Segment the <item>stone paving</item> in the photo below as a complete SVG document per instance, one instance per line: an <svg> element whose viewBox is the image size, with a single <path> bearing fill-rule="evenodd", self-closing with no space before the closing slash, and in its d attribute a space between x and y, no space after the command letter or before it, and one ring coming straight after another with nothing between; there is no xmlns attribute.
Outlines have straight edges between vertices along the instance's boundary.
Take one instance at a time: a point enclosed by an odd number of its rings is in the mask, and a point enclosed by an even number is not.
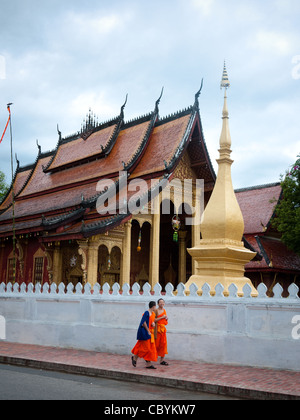
<svg viewBox="0 0 300 420"><path fill-rule="evenodd" d="M132 367L130 355L125 356L70 349L66 349L0 342L0 363L32 367L41 369L103 377L120 380L167 386L183 389L243 398L258 399L293 399L300 400L300 372L284 371L249 367L229 366L181 361L168 360L170 366L166 367L156 364L157 370L146 370L144 360L139 360L137 368Z"/></svg>

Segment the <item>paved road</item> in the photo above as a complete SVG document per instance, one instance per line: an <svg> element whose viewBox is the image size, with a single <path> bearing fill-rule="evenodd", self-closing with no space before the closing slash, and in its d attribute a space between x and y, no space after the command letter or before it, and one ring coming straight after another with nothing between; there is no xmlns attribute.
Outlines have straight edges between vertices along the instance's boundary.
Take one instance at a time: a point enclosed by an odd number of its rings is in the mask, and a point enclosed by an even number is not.
<svg viewBox="0 0 300 420"><path fill-rule="evenodd" d="M146 400L150 401L175 400L202 400L231 399L219 396L160 387L159 386L130 383L106 379L81 376L37 370L28 368L0 365L0 400L105 400L109 401L128 400Z"/></svg>

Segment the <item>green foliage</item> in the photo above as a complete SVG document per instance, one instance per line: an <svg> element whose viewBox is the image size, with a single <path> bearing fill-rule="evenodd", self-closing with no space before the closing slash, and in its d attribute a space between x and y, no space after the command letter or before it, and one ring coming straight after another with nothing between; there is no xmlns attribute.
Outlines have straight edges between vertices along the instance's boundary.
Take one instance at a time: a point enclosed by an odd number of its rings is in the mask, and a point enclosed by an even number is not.
<svg viewBox="0 0 300 420"><path fill-rule="evenodd" d="M5 175L0 170L0 204L6 195L8 191L8 187L9 188L6 184L5 179Z"/></svg>
<svg viewBox="0 0 300 420"><path fill-rule="evenodd" d="M276 216L271 224L282 234L282 241L289 249L300 255L300 156L297 157L299 158L282 179L283 197L276 209Z"/></svg>

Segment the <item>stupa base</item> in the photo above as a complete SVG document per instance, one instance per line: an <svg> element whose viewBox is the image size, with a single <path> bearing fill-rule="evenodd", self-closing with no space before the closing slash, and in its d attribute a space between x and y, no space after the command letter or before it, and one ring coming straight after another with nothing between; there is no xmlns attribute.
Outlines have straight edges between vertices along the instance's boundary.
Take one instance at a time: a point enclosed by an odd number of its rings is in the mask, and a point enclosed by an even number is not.
<svg viewBox="0 0 300 420"><path fill-rule="evenodd" d="M239 243L240 246L234 246L224 243L219 244L213 243L208 244L203 241L201 246L189 250L190 254L196 263L196 273L189 280L186 285L187 290L193 283L201 290L206 282L211 288L211 294L214 295L216 286L220 283L224 288L224 295L229 296L229 286L234 283L237 288L237 292L240 297L244 295L243 289L246 284L252 288L252 296L259 296L250 279L245 276L245 265L254 258L256 254L245 248L242 243Z"/></svg>

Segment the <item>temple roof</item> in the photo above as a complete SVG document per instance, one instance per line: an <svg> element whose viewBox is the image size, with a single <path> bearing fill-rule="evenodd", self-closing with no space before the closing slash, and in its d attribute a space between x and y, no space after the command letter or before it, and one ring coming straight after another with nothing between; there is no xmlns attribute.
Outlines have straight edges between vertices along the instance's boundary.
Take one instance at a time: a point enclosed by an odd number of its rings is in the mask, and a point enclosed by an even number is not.
<svg viewBox="0 0 300 420"><path fill-rule="evenodd" d="M272 184L266 185L243 189L236 190L236 195L244 217L245 227L244 234L257 234L264 233L269 226L270 222L282 193L281 183Z"/></svg>
<svg viewBox="0 0 300 420"><path fill-rule="evenodd" d="M23 187L30 176L32 172L33 168L33 165L30 166L25 168L18 168L15 175L14 180L14 195L18 195ZM7 194L2 201L2 202L0 206L0 213L4 210L11 206L12 202L12 190L11 187Z"/></svg>
<svg viewBox="0 0 300 420"><path fill-rule="evenodd" d="M94 133L88 139L83 139L82 137L66 139L60 142L53 157L44 172L53 172L56 170L66 168L97 156L102 156L103 151L111 140L117 128L117 124L116 123Z"/></svg>
<svg viewBox="0 0 300 420"><path fill-rule="evenodd" d="M25 188L20 195L19 198L33 195L34 194L44 195L46 191L48 192L59 189L71 188L75 185L81 185L98 180L104 177L109 177L116 176L120 171L124 170L123 162L129 162L137 150L145 135L151 122L149 121L145 122L120 131L115 146L107 157L101 159L83 163L79 165L75 165L66 169L55 172L45 172L44 168L49 162L50 158L40 159L33 175ZM86 142L87 147L90 140L94 143L93 135ZM62 149L62 154L65 152Z"/></svg>
<svg viewBox="0 0 300 420"><path fill-rule="evenodd" d="M189 153L192 166L197 176L201 173L205 175L206 189L211 191L216 177L207 150L202 130L198 101L200 90L193 106L164 118L159 117L159 103L161 98L156 102L154 111L126 123L124 119L124 110L126 103L122 106L120 115L107 123L99 124L89 115L89 119L81 130L74 135L62 139L59 129L59 140L56 147L52 152L42 153L40 147L35 163L29 167L17 169L14 181L16 230L17 234L32 231L46 232L54 236L58 233L66 235L70 233L85 236L93 235L97 231L106 231L108 226L122 223L129 214L117 214L113 217L101 217L95 210L97 200L104 192L97 182L111 178L117 194L122 194L119 176L122 171L126 171L130 179L139 178L147 180L154 179L158 180L171 177L185 153ZM0 206L0 236L11 236L12 232L12 187ZM150 181L149 189L139 193L145 197L150 197ZM65 225L67 229L58 229Z"/></svg>
<svg viewBox="0 0 300 420"><path fill-rule="evenodd" d="M263 257L261 261L252 261L248 264L246 266L247 271L271 271L295 273L300 272L300 257L286 247L279 238L277 238L266 236L255 236L251 235L247 236L247 240L256 252L260 253Z"/></svg>
<svg viewBox="0 0 300 420"><path fill-rule="evenodd" d="M295 273L300 271L300 257L290 250L281 242L279 234L272 228L271 221L274 216L276 207L282 195L282 188L280 183L271 184L237 190L236 193L244 218L245 224L245 238L252 249L262 256L261 261L252 261L246 265L247 271L261 271L265 270L278 272L282 271L286 272Z"/></svg>

